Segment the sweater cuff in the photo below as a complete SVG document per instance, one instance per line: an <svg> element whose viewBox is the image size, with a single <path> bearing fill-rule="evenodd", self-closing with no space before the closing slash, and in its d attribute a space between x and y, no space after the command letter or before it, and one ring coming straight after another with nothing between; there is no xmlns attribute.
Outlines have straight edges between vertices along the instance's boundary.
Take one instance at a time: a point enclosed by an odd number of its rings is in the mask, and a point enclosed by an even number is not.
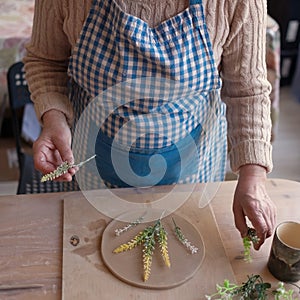
<svg viewBox="0 0 300 300"><path fill-rule="evenodd" d="M41 124L43 125L42 118L43 114L52 109L54 109L63 112L66 117L68 123L70 127L72 126L74 117L72 105L67 96L59 93L46 93L48 94L43 94L40 96L40 100L38 100L34 101L35 110L37 115L37 117Z"/></svg>
<svg viewBox="0 0 300 300"><path fill-rule="evenodd" d="M238 172L239 168L244 165L249 164L254 164L259 165L266 168L267 173L271 172L273 168L272 157L272 144L259 140L253 140L251 141L245 141L238 144L232 148L229 154L230 158L230 162L231 168L233 172Z"/></svg>

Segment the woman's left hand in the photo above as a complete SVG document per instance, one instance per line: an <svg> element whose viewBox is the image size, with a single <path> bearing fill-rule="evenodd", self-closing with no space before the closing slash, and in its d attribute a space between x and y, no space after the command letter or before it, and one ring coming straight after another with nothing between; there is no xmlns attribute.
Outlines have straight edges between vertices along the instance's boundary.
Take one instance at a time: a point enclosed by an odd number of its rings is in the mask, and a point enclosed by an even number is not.
<svg viewBox="0 0 300 300"><path fill-rule="evenodd" d="M246 237L248 230L248 226L246 222L246 217L248 218L256 232L259 239L258 243L254 244L254 247L257 251L267 238L271 236L275 227L276 221L276 208L267 193L266 188L266 183L267 177L265 168L258 165L245 165L240 168L238 183L235 191L233 205L233 210L236 228L240 231L242 237Z"/></svg>

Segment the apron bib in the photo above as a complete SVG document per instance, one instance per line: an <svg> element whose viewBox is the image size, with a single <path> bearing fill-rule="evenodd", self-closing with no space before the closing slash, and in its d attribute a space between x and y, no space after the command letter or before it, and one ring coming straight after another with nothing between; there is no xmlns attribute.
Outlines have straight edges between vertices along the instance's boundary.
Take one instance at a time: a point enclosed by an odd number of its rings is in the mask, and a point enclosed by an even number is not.
<svg viewBox="0 0 300 300"><path fill-rule="evenodd" d="M227 150L225 105L220 98L220 80L214 61L201 0L191 0L189 8L153 28L141 19L126 13L112 0L95 0L92 6L70 60L68 72L71 78L71 92L70 97L75 111L75 124L85 110L84 124L76 134L80 141L78 151L84 158L95 152L98 172L107 186L112 187L143 186L166 184L220 181L224 179ZM113 105L100 96L108 90L116 95L111 98ZM91 146L89 137L94 130L98 132L96 142ZM118 88L124 83L124 91L131 87L129 96ZM89 109L91 102L98 98L98 104ZM172 85L172 81L180 85Z"/></svg>

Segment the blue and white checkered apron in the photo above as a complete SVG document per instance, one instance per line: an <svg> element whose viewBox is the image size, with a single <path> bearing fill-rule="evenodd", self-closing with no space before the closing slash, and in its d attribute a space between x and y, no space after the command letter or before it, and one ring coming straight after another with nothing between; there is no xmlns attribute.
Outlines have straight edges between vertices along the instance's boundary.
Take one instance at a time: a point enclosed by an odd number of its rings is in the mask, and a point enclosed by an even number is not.
<svg viewBox="0 0 300 300"><path fill-rule="evenodd" d="M86 116L84 125L77 134L81 135L80 150L83 159L90 155L89 134L91 127L100 126L95 147L98 171L105 183L110 186L115 187L198 182L219 181L224 180L226 157L226 131L225 106L220 97L220 88L221 82L215 64L201 0L191 0L189 8L153 28L142 20L123 11L114 0L94 0L92 6L70 60L69 73L72 79L71 88L71 98L75 113L75 121L79 119L82 113L99 95L108 90L114 93L114 88L125 82L124 91L129 88L130 92L123 91L111 98L113 103L116 98L123 99L111 105L103 99ZM157 180L162 160L154 161L150 169L148 163L152 154L159 154L164 158L166 165L165 175ZM120 177L116 168L121 169L129 166L138 175L130 180L130 176ZM196 154L190 146L191 136L197 148ZM116 158L112 159L112 144ZM130 161L123 164L122 159ZM99 119L106 121L99 124ZM152 179L147 175L153 173Z"/></svg>

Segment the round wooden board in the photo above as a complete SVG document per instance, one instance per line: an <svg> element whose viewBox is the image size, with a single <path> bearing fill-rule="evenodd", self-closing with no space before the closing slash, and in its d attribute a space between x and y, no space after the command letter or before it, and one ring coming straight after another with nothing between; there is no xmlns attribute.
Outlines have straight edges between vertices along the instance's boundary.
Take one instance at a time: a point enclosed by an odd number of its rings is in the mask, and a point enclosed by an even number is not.
<svg viewBox="0 0 300 300"><path fill-rule="evenodd" d="M175 287L182 284L193 277L200 267L203 261L205 254L205 247L201 235L195 227L184 218L175 214L172 214L162 219L161 222L168 234L168 250L171 263L170 269L164 263L157 243L153 255L150 278L144 283L143 276L142 246L140 245L131 250L120 253L113 253L113 250L120 245L129 241L134 238L137 234L149 225L153 225L155 221L139 224L119 236L115 236L115 229L122 228L128 224L117 220L110 222L104 231L102 237L101 252L104 263L108 268L116 277L125 282L134 286L152 289L166 289ZM198 253L192 254L176 237L174 231L173 217L178 227L180 227L184 235L194 246L198 248ZM140 212L130 212L130 217L132 214L132 222L137 219L143 214Z"/></svg>

